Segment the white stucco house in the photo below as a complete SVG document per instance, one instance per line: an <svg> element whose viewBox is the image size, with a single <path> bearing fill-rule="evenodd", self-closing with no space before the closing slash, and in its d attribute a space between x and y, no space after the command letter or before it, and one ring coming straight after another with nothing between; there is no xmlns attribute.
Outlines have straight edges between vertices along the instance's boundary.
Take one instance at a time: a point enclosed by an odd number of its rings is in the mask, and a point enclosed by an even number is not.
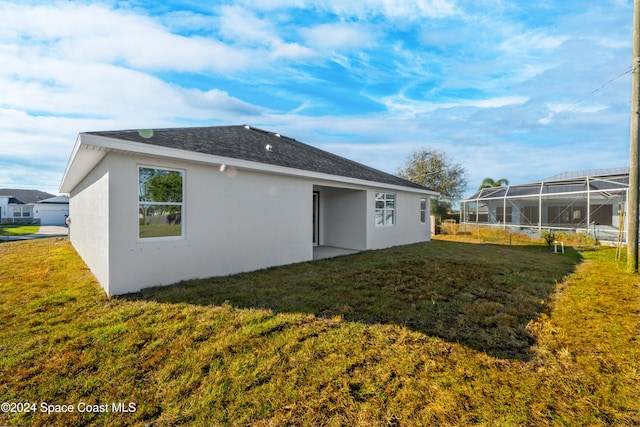
<svg viewBox="0 0 640 427"><path fill-rule="evenodd" d="M66 218L69 212L69 205L68 196L64 195L60 196L55 196L51 194L37 190L33 190L2 188L0 191L0 224L22 224L55 225L64 226Z"/></svg>
<svg viewBox="0 0 640 427"><path fill-rule="evenodd" d="M430 197L438 194L432 190L286 137L248 126L220 126L213 127L93 132L79 134L59 190L70 195L70 241L109 295L131 293L150 286L170 284L187 279L227 275L279 265L312 260L315 246L327 246L357 250L367 250L428 241L430 237Z"/></svg>
<svg viewBox="0 0 640 427"><path fill-rule="evenodd" d="M69 198L66 194L39 201L33 204L33 212L34 218L38 220L40 225L44 226L47 225L51 225L64 226L69 213Z"/></svg>

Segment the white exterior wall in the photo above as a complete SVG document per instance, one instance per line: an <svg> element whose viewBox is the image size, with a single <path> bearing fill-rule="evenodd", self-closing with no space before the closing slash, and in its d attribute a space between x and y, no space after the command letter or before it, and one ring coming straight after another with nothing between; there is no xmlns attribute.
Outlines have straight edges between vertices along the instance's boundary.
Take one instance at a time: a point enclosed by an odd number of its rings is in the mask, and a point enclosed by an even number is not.
<svg viewBox="0 0 640 427"><path fill-rule="evenodd" d="M111 264L108 289L109 294L131 293L150 286L171 284L182 280L219 276L308 260L313 257L310 234L312 183L269 174L239 170L233 175L227 170L221 173L217 166L158 159L133 159L124 155L108 154L109 164L113 168L110 177L110 236L109 257ZM146 166L183 170L184 200L182 223L184 236L180 238L138 239L138 166Z"/></svg>
<svg viewBox="0 0 640 427"><path fill-rule="evenodd" d="M70 239L74 247L97 279L105 289L106 293L111 294L109 287L110 272L109 209L109 181L110 177L108 159L106 158L92 170L70 194L69 215L71 222L69 233Z"/></svg>
<svg viewBox="0 0 640 427"><path fill-rule="evenodd" d="M222 173L218 165L158 157L125 155L111 152L82 181L70 194L71 242L109 295L124 294L152 286L172 284L183 280L220 276L313 259L312 232L312 197L314 190L320 191L321 244L362 250L429 241L430 220L420 223L420 198L430 199L424 194L368 187L312 178L295 177L228 167ZM162 168L183 171L184 202L182 220L183 237L139 239L138 171L140 166ZM395 226L379 227L375 225L375 192L396 193L396 222Z"/></svg>
<svg viewBox="0 0 640 427"><path fill-rule="evenodd" d="M421 242L425 242L430 240L430 198L425 195L413 193L381 189L367 191L367 249L380 249L399 245L403 245ZM396 224L391 226L376 226L375 221L375 194L378 192L396 194ZM427 209L426 222L421 224L420 217L420 198L427 198Z"/></svg>
<svg viewBox="0 0 640 427"><path fill-rule="evenodd" d="M0 196L0 221L8 216L8 202L9 198Z"/></svg>
<svg viewBox="0 0 640 427"><path fill-rule="evenodd" d="M365 189L350 189L330 187L314 187L319 189L320 195L320 245L360 250L367 249L366 231L366 224L367 194Z"/></svg>

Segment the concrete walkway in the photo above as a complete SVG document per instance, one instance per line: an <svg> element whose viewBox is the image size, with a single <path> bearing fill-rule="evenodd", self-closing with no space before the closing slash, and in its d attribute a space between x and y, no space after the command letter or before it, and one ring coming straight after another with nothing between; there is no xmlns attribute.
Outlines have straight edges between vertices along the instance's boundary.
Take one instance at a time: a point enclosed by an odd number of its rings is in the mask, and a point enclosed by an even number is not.
<svg viewBox="0 0 640 427"><path fill-rule="evenodd" d="M313 260L317 260L335 257L345 255L357 253L360 251L356 250L342 248L327 246L317 246L313 248Z"/></svg>
<svg viewBox="0 0 640 427"><path fill-rule="evenodd" d="M64 237L68 236L68 228L61 226L41 226L38 233L34 234L15 236L0 236L0 241L13 241L28 240L40 238L60 237Z"/></svg>

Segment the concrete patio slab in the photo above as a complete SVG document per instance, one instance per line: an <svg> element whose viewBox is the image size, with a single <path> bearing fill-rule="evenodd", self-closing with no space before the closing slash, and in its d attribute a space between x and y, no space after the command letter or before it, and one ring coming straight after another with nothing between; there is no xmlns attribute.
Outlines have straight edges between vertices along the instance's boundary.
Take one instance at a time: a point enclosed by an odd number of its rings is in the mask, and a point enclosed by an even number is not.
<svg viewBox="0 0 640 427"><path fill-rule="evenodd" d="M326 246L317 246L313 248L313 259L318 260L323 259L352 254L361 252L357 250Z"/></svg>

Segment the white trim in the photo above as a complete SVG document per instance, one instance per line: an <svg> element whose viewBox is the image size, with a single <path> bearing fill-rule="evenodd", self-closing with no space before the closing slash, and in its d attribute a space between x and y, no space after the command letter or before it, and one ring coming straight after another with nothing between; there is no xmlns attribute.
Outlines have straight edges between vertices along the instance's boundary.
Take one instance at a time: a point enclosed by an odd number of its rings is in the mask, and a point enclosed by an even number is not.
<svg viewBox="0 0 640 427"><path fill-rule="evenodd" d="M312 246L316 247L320 246L320 191L313 190L312 203L312 211L313 233Z"/></svg>
<svg viewBox="0 0 640 427"><path fill-rule="evenodd" d="M374 197L374 223L376 227L392 227L396 226L398 218L397 219L398 208L397 204L398 202L398 198L396 193L381 192L375 192ZM387 206L387 196L389 195L393 196L393 206L390 210ZM386 215L388 211L392 212L392 222L387 224ZM377 218L377 211L382 211L383 215L381 224L378 223ZM377 201L384 201L384 208L377 208ZM382 199L378 199L378 195L383 195Z"/></svg>
<svg viewBox="0 0 640 427"><path fill-rule="evenodd" d="M186 240L186 229L185 225L186 215L186 204L185 200L186 190L186 170L182 169L161 166L144 164L137 164L137 177L136 184L137 188L136 195L136 200L137 212L139 216L140 205L149 204L147 205L158 204L170 206L181 206L181 216L180 218L181 234L177 236L140 237L140 224L139 217L136 221L136 225L137 243L141 244L148 243L153 243L165 241L173 241ZM141 168L156 169L178 172L182 173L182 202L158 202L154 203L148 202L142 202L139 200L140 170Z"/></svg>
<svg viewBox="0 0 640 427"><path fill-rule="evenodd" d="M65 182L68 178L72 164L78 153L79 147L80 149L81 142L80 133L77 138L73 149L66 166L59 188L63 187ZM70 189L68 192L72 191Z"/></svg>

